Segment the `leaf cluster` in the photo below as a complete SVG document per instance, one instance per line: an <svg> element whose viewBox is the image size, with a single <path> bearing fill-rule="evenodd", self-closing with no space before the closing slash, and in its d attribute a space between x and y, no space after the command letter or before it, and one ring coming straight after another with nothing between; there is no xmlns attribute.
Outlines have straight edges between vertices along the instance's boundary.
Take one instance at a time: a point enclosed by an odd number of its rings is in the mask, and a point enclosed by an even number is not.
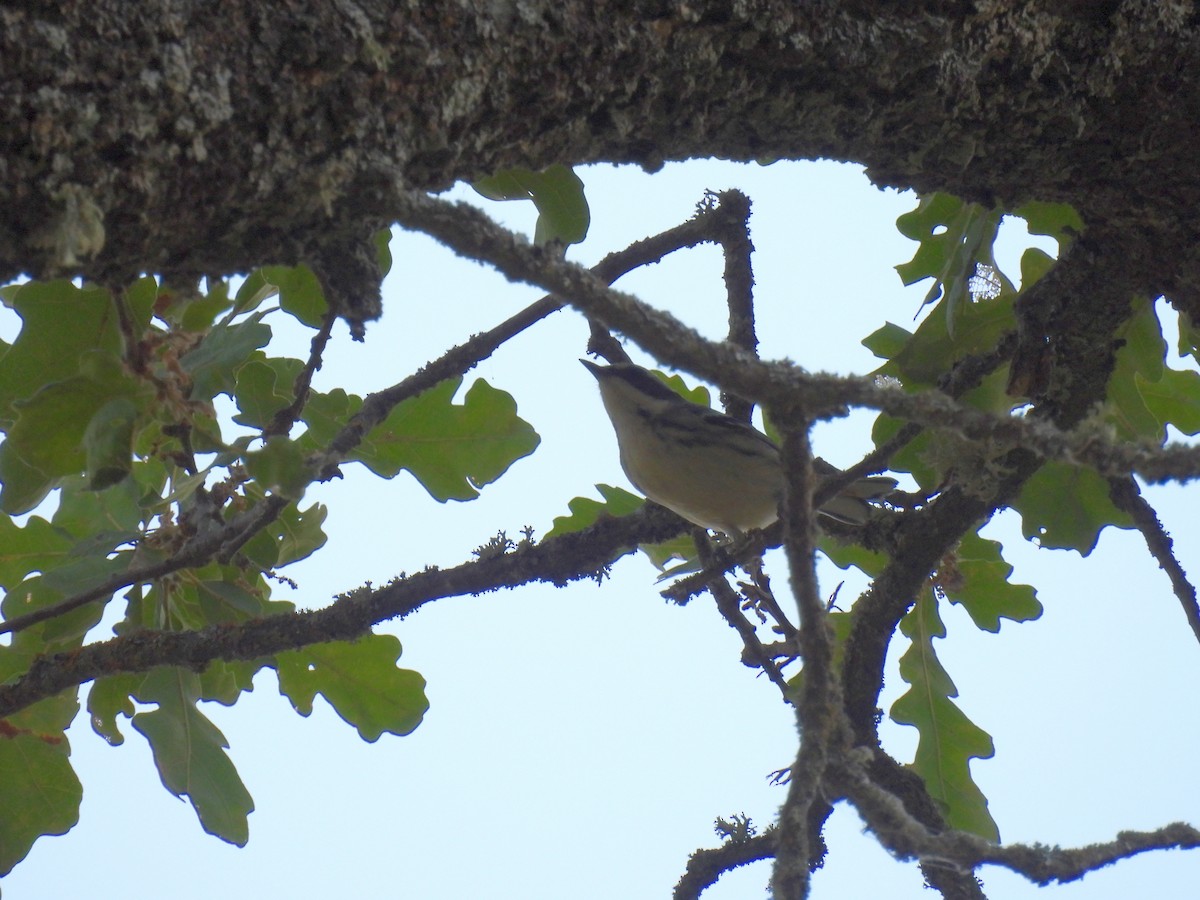
<svg viewBox="0 0 1200 900"><path fill-rule="evenodd" d="M356 461L385 479L407 471L438 501L470 499L536 446L538 438L507 394L478 379L456 403L462 378L451 378L391 404L345 452L331 454L330 445L363 417L364 398L340 390L314 391L310 382L331 322L320 285L308 269L272 267L256 271L233 292L226 282L210 281L204 291L180 292L144 277L120 292L67 282L29 283L4 289L4 302L21 321L14 342L0 348L0 510L0 583L8 645L0 648L0 681L22 676L38 658L76 651L101 622L119 635L226 628L291 612L294 605L274 597L273 587L289 583L285 569L325 545L323 504L302 502L309 485ZM233 704L264 668L275 671L280 690L304 716L321 694L367 740L414 730L427 707L421 675L398 666L400 643L391 636L369 635L356 641L321 643L251 661L217 662L198 672L180 666L116 673L95 679L86 695L92 728L113 745L123 742L122 716L148 741L165 788L191 802L205 830L234 843L245 844L252 800L229 758L225 738L203 711L203 701ZM0 873L23 858L38 835L64 833L77 821L82 789L70 766L66 731L79 709L80 697L68 691L4 718L0 751L6 763L0 806L22 812L0 822ZM283 316L316 330L313 358L306 360L271 355L272 324Z"/></svg>

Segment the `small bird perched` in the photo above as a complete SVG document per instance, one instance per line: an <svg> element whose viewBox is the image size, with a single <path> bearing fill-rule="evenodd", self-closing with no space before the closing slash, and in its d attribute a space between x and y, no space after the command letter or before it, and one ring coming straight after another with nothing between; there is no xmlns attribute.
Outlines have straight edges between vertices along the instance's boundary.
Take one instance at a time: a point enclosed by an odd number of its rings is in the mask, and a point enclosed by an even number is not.
<svg viewBox="0 0 1200 900"><path fill-rule="evenodd" d="M618 439L621 465L630 481L647 497L701 527L735 535L770 525L777 520L784 487L779 448L766 436L745 422L685 400L645 369L629 362L603 366L580 360L599 381L601 397ZM880 497L895 489L897 481L888 477L869 477L851 483L818 510L824 515L849 525L865 525L871 508L866 501ZM818 457L812 464L818 477L831 477L841 471Z"/></svg>

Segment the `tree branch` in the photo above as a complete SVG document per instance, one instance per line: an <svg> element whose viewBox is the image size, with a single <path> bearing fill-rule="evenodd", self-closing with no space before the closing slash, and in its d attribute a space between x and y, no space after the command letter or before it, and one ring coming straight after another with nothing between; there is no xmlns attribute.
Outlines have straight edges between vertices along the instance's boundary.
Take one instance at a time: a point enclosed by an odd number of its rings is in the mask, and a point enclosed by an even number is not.
<svg viewBox="0 0 1200 900"><path fill-rule="evenodd" d="M756 629L743 613L738 596L722 575L710 579L706 587L713 597L719 612L729 626L737 631L743 642L743 661L760 668L780 691L784 700L790 702L789 687L778 666L759 638ZM696 546L702 563L707 569L712 561L712 552L705 535L696 535Z"/></svg>
<svg viewBox="0 0 1200 900"><path fill-rule="evenodd" d="M774 896L801 899L808 896L810 872L825 850L818 833L812 833L810 812L814 805L826 803L822 788L828 762L847 748L849 731L844 718L839 676L833 664L833 638L816 578L815 561L812 452L807 433L809 421L796 406L777 410L786 427L781 451L785 482L782 517L792 589L799 608L800 623L798 641L804 666L797 712L800 747L791 773L788 794L779 814L779 841L771 885Z"/></svg>
<svg viewBox="0 0 1200 900"><path fill-rule="evenodd" d="M324 316L321 326L311 340L309 358L293 383L293 401L287 406L277 412L263 433L264 437L271 435L287 435L297 420L308 401L311 387L311 382L315 372L321 368L324 350L331 336L333 327L338 317L334 310L330 309Z"/></svg>
<svg viewBox="0 0 1200 900"><path fill-rule="evenodd" d="M1032 417L997 416L957 404L944 394L928 391L912 394L867 378L812 374L784 362L766 363L727 343L709 341L673 316L651 308L634 297L609 288L584 269L562 261L496 225L476 208L401 190L395 198L401 225L428 233L462 256L492 265L509 279L537 285L559 296L576 309L627 335L661 360L736 392L741 396L774 407L802 401L814 420L841 413L847 406L864 406L929 427L944 427L1002 452L1014 448L1032 451L1043 458L1088 465L1105 475L1134 472L1152 483L1200 479L1200 447L1176 443L1161 447L1133 446L1111 440L1100 426L1066 431Z"/></svg>
<svg viewBox="0 0 1200 900"><path fill-rule="evenodd" d="M539 581L560 585L583 579L600 578L612 559L640 545L674 538L680 531L680 519L662 509L647 509L619 519L603 519L584 531L567 534L508 553L470 561L448 569L433 569L395 581L380 589L361 588L339 597L333 604L320 610L289 613L236 625L218 624L196 631L169 632L146 630L95 643L74 651L37 657L26 673L0 686L0 719L68 688L105 675L146 670L165 664L201 670L215 660L256 659L310 644L351 639L365 634L372 626L387 619L406 616L431 601L459 595L480 593Z"/></svg>
<svg viewBox="0 0 1200 900"><path fill-rule="evenodd" d="M1200 642L1200 608L1195 587L1191 583L1174 553L1172 539L1163 528L1154 509L1143 496L1135 480L1130 478L1110 478L1110 496L1116 506L1131 515L1146 543L1148 550L1168 576L1175 594L1196 639Z"/></svg>
<svg viewBox="0 0 1200 900"><path fill-rule="evenodd" d="M473 336L399 383L368 396L360 408L334 437L318 460L319 478L326 481L336 476L338 464L398 405L446 379L464 374L515 336L563 306L553 295L546 295L487 331ZM205 529L169 558L113 575L94 587L71 596L55 604L0 623L0 634L18 632L98 600L110 598L116 591L216 559L227 563L246 542L277 517L290 501L275 495L216 529ZM591 270L607 282L680 249L714 239L731 212L716 205L702 208L687 222L635 243L602 259ZM330 313L312 340L309 360L295 382L293 404L279 412L263 434L286 433L302 410L314 372L320 368L322 354L336 317ZM725 192L717 198L730 197L735 215L738 211L737 192Z"/></svg>
<svg viewBox="0 0 1200 900"><path fill-rule="evenodd" d="M1113 863L1151 850L1174 849L1200 849L1200 830L1186 823L1172 823L1154 831L1121 831L1113 841L1072 849L1022 844L996 845L974 834L954 830L938 832L927 827L908 813L904 806L895 796L873 784L858 765L831 768L831 779L855 804L884 844L899 858L931 862L966 873L986 864L1000 865L1042 886L1052 882L1067 883Z"/></svg>
<svg viewBox="0 0 1200 900"><path fill-rule="evenodd" d="M754 281L752 263L753 246L749 233L750 199L739 192L732 196L721 194L721 205L730 209L731 214L723 221L718 239L723 247L724 271L728 311L728 342L757 357L758 340L756 332L753 291ZM750 401L724 389L721 395L722 404L729 415L746 422L751 420L753 405Z"/></svg>
<svg viewBox="0 0 1200 900"><path fill-rule="evenodd" d="M673 900L697 900L703 891L717 882L722 875L738 867L775 856L778 843L778 833L776 829L770 829L764 833L739 841L731 841L716 849L701 849L693 853L689 859L684 874L674 888L672 896Z"/></svg>

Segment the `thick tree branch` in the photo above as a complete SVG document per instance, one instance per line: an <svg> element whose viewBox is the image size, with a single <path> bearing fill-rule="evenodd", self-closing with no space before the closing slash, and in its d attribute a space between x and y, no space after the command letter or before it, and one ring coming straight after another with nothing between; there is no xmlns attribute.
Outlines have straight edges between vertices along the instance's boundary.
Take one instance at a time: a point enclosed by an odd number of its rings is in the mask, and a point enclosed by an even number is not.
<svg viewBox="0 0 1200 900"><path fill-rule="evenodd" d="M819 833L812 833L810 809L827 801L822 788L827 765L849 747L848 730L843 714L839 674L833 664L832 633L816 579L812 455L807 432L809 421L799 407L777 409L786 427L781 450L785 479L782 517L792 590L798 605L800 621L798 641L803 663L803 676L796 712L801 744L791 772L788 794L779 814L777 855L771 883L773 896L802 899L808 896L810 873L825 851Z"/></svg>
<svg viewBox="0 0 1200 900"><path fill-rule="evenodd" d="M822 157L863 162L877 183L1016 205L1031 198L1072 203L1088 223L1107 222L1126 233L1126 264L1140 266L1139 290L1195 295L1199 263L1189 222L1200 201L1200 183L1189 148L1196 144L1199 85L1177 73L1194 70L1200 51L1191 3L985 4L792 3L785 0L597 5L578 0L473 6L450 15L438 5L402 7L322 1L284 10L251 6L222 8L222 28L198 27L210 8L199 0L153 0L146 4L70 1L8 9L0 35L8 101L0 112L1 197L9 214L0 228L0 276L63 274L114 284L150 267L175 279L307 260L344 273L366 218L392 215L380 186L398 178L434 190L510 167L605 161L657 166L664 160L708 156L744 160ZM353 316L373 314L367 302Z"/></svg>
<svg viewBox="0 0 1200 900"><path fill-rule="evenodd" d="M737 214L728 217L719 239L722 245L728 313L728 325L727 342L757 356L758 340L756 331L753 289L754 283L752 260L753 248L749 231L750 200L740 193L737 198ZM751 420L753 403L728 391L722 391L722 403L727 414L746 422ZM733 199L722 195L722 206L733 206Z"/></svg>

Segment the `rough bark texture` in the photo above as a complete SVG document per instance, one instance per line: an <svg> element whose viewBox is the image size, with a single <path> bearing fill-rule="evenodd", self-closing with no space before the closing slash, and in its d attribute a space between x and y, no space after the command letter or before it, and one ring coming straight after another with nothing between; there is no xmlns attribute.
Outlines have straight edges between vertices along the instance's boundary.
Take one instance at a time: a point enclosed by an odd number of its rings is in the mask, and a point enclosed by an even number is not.
<svg viewBox="0 0 1200 900"><path fill-rule="evenodd" d="M1140 286L1194 306L1200 271L1194 211L1200 207L1195 157L1200 96L1196 15L1190 2L804 3L776 0L604 3L563 0L480 4L352 2L269 4L171 0L135 4L71 1L0 10L2 56L0 276L74 274L110 281L150 268L173 278L239 271L267 262L336 259L390 213L389 196L400 181L431 190L507 166L607 160L648 165L702 155L740 159L828 157L865 163L877 183L1013 204L1029 199L1072 202L1087 221L1122 237L1121 255Z"/></svg>

